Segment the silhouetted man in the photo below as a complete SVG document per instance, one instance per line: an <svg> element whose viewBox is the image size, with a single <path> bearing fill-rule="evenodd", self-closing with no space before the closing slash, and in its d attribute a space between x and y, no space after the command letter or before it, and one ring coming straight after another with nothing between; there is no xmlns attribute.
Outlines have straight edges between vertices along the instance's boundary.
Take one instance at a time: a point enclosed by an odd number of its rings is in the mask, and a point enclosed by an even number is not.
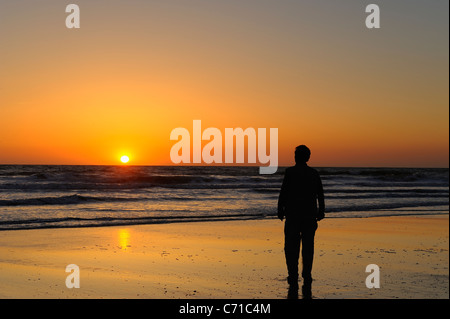
<svg viewBox="0 0 450 319"><path fill-rule="evenodd" d="M300 243L302 247L302 256L303 266L302 273L304 289L311 289L312 278L311 275L314 251L314 238L317 227L317 221L324 218L325 207L323 189L321 179L317 171L307 165L311 154L310 150L304 145L296 147L295 154L295 159L296 165L286 169L278 204L278 218L282 220L286 218L284 231L285 235L285 254L288 273L288 282L291 287L298 288L298 266L300 247Z"/></svg>

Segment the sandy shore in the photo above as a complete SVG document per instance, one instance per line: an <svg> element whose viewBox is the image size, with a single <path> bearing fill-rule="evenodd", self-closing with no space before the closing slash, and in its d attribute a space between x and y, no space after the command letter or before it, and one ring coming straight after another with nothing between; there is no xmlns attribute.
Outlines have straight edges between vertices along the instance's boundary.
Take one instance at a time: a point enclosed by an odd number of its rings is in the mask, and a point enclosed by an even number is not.
<svg viewBox="0 0 450 319"><path fill-rule="evenodd" d="M0 298L265 298L274 299L287 297L286 268L284 263L283 240L283 223L278 220L260 220L256 221L237 221L149 225L121 227L85 228L6 231L0 232ZM321 221L316 236L316 252L313 271L313 298L449 298L449 215L422 217L384 217L357 219L331 218ZM380 268L381 288L368 290L364 282L368 275L365 271L367 264L377 264ZM64 271L68 264L77 264L80 269L80 288L68 289L64 283L69 274Z"/></svg>

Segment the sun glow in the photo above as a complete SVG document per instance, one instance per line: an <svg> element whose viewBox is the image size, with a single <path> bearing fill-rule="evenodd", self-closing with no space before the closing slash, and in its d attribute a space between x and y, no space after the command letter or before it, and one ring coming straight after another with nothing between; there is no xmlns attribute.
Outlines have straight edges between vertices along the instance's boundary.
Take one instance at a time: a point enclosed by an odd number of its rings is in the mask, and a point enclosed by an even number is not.
<svg viewBox="0 0 450 319"><path fill-rule="evenodd" d="M129 157L125 155L123 156L122 156L120 160L121 160L121 162L125 164L129 162Z"/></svg>

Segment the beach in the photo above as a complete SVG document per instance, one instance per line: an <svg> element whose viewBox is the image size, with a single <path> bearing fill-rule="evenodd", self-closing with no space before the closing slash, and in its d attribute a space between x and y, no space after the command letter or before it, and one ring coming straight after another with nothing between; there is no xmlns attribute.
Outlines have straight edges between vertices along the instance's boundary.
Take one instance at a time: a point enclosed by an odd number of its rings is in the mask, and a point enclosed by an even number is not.
<svg viewBox="0 0 450 319"><path fill-rule="evenodd" d="M275 219L193 222L122 226L18 230L2 231L0 238L0 298L88 298L217 299L285 299L288 295L284 257L283 223ZM360 218L327 218L321 221L317 232L313 272L312 297L318 299L361 298L403 299L420 298L449 298L449 215L428 215ZM377 264L380 269L380 288L367 288L365 282L368 275L365 271L368 264ZM80 288L66 288L66 266L76 264L80 271Z"/></svg>

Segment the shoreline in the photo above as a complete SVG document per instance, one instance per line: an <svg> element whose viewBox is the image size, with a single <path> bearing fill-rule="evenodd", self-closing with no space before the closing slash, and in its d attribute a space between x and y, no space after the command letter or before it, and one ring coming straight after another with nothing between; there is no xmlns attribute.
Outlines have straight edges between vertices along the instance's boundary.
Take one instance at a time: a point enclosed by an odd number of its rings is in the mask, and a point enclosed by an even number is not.
<svg viewBox="0 0 450 319"><path fill-rule="evenodd" d="M148 222L136 223L124 223L96 225L59 226L46 226L31 228L22 227L22 228L0 229L0 234L3 232L16 231L39 230L64 229L92 228L113 227L126 227L141 226L162 225L171 224L194 223L206 223L225 222L271 220L278 220L277 216L256 217L252 217L248 217L231 219L220 218L214 219L213 218L206 220L192 218L180 221L169 221L146 223ZM433 217L450 216L448 212L438 213L418 213L414 211L403 214L395 215L384 215L358 216L338 216L334 217L329 215L325 218L328 220L333 219L365 219L378 218L401 217ZM359 212L351 212L355 214Z"/></svg>
<svg viewBox="0 0 450 319"><path fill-rule="evenodd" d="M215 299L286 299L288 291L283 246L283 223L276 219L186 222L98 227L54 228L1 231L0 244L0 298L86 298ZM354 218L327 218L320 222L317 233L313 276L312 297L322 299L349 298L413 299L420 298L448 298L449 288L448 214ZM367 264L378 264L380 268L381 289L368 289L365 285ZM80 288L69 289L64 285L68 274L64 270L69 263L80 266Z"/></svg>

